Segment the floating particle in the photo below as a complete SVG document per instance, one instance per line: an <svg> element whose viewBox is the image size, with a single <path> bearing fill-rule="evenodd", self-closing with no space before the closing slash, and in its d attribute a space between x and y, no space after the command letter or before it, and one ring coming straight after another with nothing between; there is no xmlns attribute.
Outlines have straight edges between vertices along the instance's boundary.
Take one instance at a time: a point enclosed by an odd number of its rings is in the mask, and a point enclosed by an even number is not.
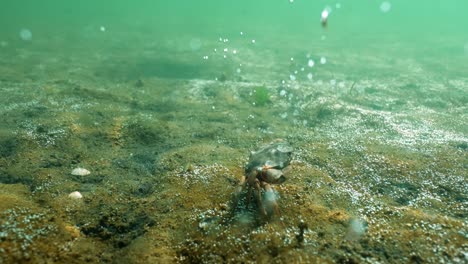
<svg viewBox="0 0 468 264"><path fill-rule="evenodd" d="M232 52L233 54L237 54L237 50L235 48Z"/></svg>
<svg viewBox="0 0 468 264"><path fill-rule="evenodd" d="M289 77L291 81L295 81L296 80L296 76L292 74L291 73Z"/></svg>
<svg viewBox="0 0 468 264"><path fill-rule="evenodd" d="M257 42L255 41L257 40L253 39L251 40L252 44L255 44Z"/></svg>
<svg viewBox="0 0 468 264"><path fill-rule="evenodd" d="M32 32L28 29L21 29L19 35L22 40L27 41L31 41L32 39Z"/></svg>
<svg viewBox="0 0 468 264"><path fill-rule="evenodd" d="M81 176L89 175L90 173L90 171L86 169L82 168L77 168L73 169L71 173L72 175Z"/></svg>
<svg viewBox="0 0 468 264"><path fill-rule="evenodd" d="M287 92L285 90L281 90L279 94L281 95L279 96L285 96Z"/></svg>
<svg viewBox="0 0 468 264"><path fill-rule="evenodd" d="M314 60L310 59L309 58L308 65L309 67L313 67L315 64Z"/></svg>
<svg viewBox="0 0 468 264"><path fill-rule="evenodd" d="M333 86L337 85L336 84L336 80L332 79L331 81L330 79L330 84Z"/></svg>
<svg viewBox="0 0 468 264"><path fill-rule="evenodd" d="M293 3L295 1L293 0L289 0L290 3Z"/></svg>
<svg viewBox="0 0 468 264"><path fill-rule="evenodd" d="M308 73L307 76L307 77L310 81L311 79L312 81L313 75L312 73Z"/></svg>
<svg viewBox="0 0 468 264"><path fill-rule="evenodd" d="M77 191L75 191L71 193L68 195L69 198L74 199L81 199L83 197L81 193Z"/></svg>
<svg viewBox="0 0 468 264"><path fill-rule="evenodd" d="M325 57L321 57L320 59L320 63L322 64L326 64L327 60Z"/></svg>
<svg viewBox="0 0 468 264"><path fill-rule="evenodd" d="M380 10L384 13L386 13L390 11L391 9L391 3L387 1L383 1L385 2L382 2L380 6Z"/></svg>
<svg viewBox="0 0 468 264"><path fill-rule="evenodd" d="M240 35L244 35L244 31L243 33L241 30Z"/></svg>
<svg viewBox="0 0 468 264"><path fill-rule="evenodd" d="M321 16L321 22L323 28L324 26L324 29L327 25L328 19L331 9L328 7L327 7L322 11Z"/></svg>
<svg viewBox="0 0 468 264"><path fill-rule="evenodd" d="M103 26L100 26L100 30L101 32L105 32L106 30L107 29Z"/></svg>
<svg viewBox="0 0 468 264"><path fill-rule="evenodd" d="M203 57L204 60L208 60L209 58L210 57L206 55L204 56Z"/></svg>
<svg viewBox="0 0 468 264"><path fill-rule="evenodd" d="M335 9L340 9L341 7L341 3L336 3L335 7L337 8Z"/></svg>
<svg viewBox="0 0 468 264"><path fill-rule="evenodd" d="M224 50L224 52L228 52L228 48L224 48L223 52Z"/></svg>
<svg viewBox="0 0 468 264"><path fill-rule="evenodd" d="M238 67L236 71L238 74L241 73L241 69L239 68Z"/></svg>

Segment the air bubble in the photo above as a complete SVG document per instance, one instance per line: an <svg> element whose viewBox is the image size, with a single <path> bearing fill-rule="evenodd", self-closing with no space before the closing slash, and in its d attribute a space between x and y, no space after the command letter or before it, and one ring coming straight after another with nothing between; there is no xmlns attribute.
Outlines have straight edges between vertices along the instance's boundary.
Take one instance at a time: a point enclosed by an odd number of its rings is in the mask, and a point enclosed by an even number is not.
<svg viewBox="0 0 468 264"><path fill-rule="evenodd" d="M25 41L29 41L32 40L32 32L28 29L21 29L20 33L19 34L21 39Z"/></svg>
<svg viewBox="0 0 468 264"><path fill-rule="evenodd" d="M320 63L322 64L326 64L327 60L325 57L321 57L320 59Z"/></svg>
<svg viewBox="0 0 468 264"><path fill-rule="evenodd" d="M390 11L391 7L391 3L387 1L383 1L385 2L382 2L380 6L380 10L384 13L386 13Z"/></svg>
<svg viewBox="0 0 468 264"><path fill-rule="evenodd" d="M325 10L322 11L321 15L321 19L323 20L327 20L327 19L329 15L329 11L325 9Z"/></svg>

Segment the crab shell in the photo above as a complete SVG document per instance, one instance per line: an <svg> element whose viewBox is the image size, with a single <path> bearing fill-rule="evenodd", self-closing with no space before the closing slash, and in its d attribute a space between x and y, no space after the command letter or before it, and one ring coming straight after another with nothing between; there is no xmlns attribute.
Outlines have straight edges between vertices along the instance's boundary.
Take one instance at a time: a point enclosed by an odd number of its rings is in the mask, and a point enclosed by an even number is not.
<svg viewBox="0 0 468 264"><path fill-rule="evenodd" d="M262 167L266 166L270 169L275 169L280 170L288 166L291 160L292 152L292 148L287 141L276 141L260 148L260 149L256 151L252 151L250 157L249 162L246 167L246 171L247 173L253 170L258 170L258 167ZM277 176L278 172L274 172L275 176Z"/></svg>

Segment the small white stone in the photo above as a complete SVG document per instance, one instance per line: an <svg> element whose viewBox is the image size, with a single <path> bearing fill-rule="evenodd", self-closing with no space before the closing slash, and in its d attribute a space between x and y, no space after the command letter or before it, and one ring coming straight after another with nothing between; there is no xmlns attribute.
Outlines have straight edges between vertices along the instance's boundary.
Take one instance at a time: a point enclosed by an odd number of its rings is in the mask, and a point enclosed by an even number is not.
<svg viewBox="0 0 468 264"><path fill-rule="evenodd" d="M71 193L68 195L69 198L74 199L81 199L83 197L81 193L77 191L75 191Z"/></svg>
<svg viewBox="0 0 468 264"><path fill-rule="evenodd" d="M90 173L90 171L86 169L82 168L77 168L73 169L71 173L72 175L81 176L89 175Z"/></svg>

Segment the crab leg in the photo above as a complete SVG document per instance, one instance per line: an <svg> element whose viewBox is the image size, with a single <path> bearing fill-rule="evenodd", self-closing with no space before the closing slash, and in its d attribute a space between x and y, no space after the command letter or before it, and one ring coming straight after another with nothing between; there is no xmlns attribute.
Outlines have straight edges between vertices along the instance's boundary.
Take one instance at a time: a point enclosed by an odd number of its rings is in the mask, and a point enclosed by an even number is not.
<svg viewBox="0 0 468 264"><path fill-rule="evenodd" d="M261 194L261 185L259 180L257 178L255 181L255 187L257 194L258 207L259 207L262 212L264 216L267 216L267 212L262 199Z"/></svg>
<svg viewBox="0 0 468 264"><path fill-rule="evenodd" d="M263 187L265 191L265 199L266 205L270 212L270 209L274 209L273 210L276 215L280 215L280 213L278 205L276 201L276 195L273 188L270 184L263 182Z"/></svg>

